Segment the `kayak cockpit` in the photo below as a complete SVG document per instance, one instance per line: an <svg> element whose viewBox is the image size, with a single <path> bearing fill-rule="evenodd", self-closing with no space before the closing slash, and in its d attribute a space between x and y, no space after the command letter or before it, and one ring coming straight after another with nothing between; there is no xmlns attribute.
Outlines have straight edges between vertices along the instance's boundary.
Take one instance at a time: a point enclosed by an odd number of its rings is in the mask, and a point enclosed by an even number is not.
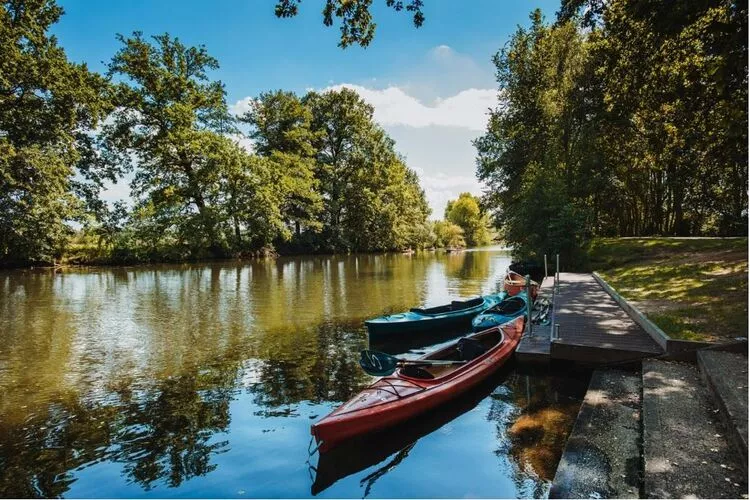
<svg viewBox="0 0 750 500"><path fill-rule="evenodd" d="M524 297L518 295L508 298L484 312L484 314L501 314L507 316L515 315L521 311L526 307L526 302L525 297Z"/></svg>
<svg viewBox="0 0 750 500"><path fill-rule="evenodd" d="M413 308L409 311L424 315L434 315L441 314L469 309L482 305L484 302L484 297L475 298L463 301L453 301L449 304L431 308Z"/></svg>
<svg viewBox="0 0 750 500"><path fill-rule="evenodd" d="M469 363L497 346L504 341L504 334L501 328L494 328L484 332L460 339L455 343L424 358L426 360L464 362L453 365L408 365L400 368L399 375L407 378L427 380L446 377L460 370Z"/></svg>

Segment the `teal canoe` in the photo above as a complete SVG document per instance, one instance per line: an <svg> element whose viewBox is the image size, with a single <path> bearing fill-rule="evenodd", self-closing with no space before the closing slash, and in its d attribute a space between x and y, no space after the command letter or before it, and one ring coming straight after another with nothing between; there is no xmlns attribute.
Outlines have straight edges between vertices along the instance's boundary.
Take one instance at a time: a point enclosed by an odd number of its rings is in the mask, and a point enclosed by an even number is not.
<svg viewBox="0 0 750 500"><path fill-rule="evenodd" d="M504 324L514 319L519 316L526 314L528 305L528 299L525 291L511 297L507 297L499 303L483 312L472 320L472 325L473 331L477 332L500 325Z"/></svg>
<svg viewBox="0 0 750 500"><path fill-rule="evenodd" d="M456 300L446 305L429 308L414 308L407 312L383 316L365 321L368 331L372 335L381 335L418 332L439 328L456 327L470 324L472 318L486 310L498 304L506 297L507 293L503 291L499 293L465 300Z"/></svg>

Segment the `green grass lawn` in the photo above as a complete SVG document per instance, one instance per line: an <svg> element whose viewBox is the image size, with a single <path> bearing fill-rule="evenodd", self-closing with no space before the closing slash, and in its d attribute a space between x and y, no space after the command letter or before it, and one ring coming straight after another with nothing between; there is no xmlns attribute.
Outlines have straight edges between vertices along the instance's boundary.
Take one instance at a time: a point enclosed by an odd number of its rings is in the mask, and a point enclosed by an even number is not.
<svg viewBox="0 0 750 500"><path fill-rule="evenodd" d="M589 257L592 270L596 271L623 296L634 304L665 332L673 338L691 340L722 341L748 336L748 265L747 238L706 239L692 238L605 238L592 241L589 248Z"/></svg>

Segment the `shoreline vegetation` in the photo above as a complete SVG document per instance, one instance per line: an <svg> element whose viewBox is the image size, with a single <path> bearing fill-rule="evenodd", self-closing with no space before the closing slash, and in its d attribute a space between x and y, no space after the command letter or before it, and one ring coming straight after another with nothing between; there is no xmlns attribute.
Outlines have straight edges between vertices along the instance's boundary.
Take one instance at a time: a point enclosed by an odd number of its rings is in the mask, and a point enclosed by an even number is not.
<svg viewBox="0 0 750 500"><path fill-rule="evenodd" d="M224 83L213 77L220 64L203 45L189 46L167 33L115 35L120 45L102 74L70 60L50 30L65 12L54 0L1 1L0 6L0 267L21 267L62 261L117 264L195 261L250 257L261 254L313 254L406 251L432 247L480 246L498 238L513 246L514 259L536 261L557 253L570 269L586 266L586 247L597 238L624 236L746 236L748 230L747 3L715 0L674 6L646 0L563 0L553 21L547 21L537 8L493 58L498 84L498 105L489 111L486 132L475 140L477 177L487 188L481 199L466 192L447 204L443 220L434 221L418 176L374 117L374 108L350 88L304 93L273 89L243 102L239 112L230 112ZM370 44L375 28L367 1L352 0L346 9L328 11L324 24L340 23L341 46ZM131 202L108 203L101 197L106 185L129 181ZM282 18L296 16L296 2L279 1L275 14ZM406 8L417 27L424 21L419 1Z"/></svg>
<svg viewBox="0 0 750 500"><path fill-rule="evenodd" d="M167 33L148 37L140 32L116 36L120 45L103 74L90 71L86 65L71 62L49 29L63 14L63 9L53 1L26 0L0 3L0 75L0 262L1 267L20 267L65 261L95 263L172 262L234 258L278 252L282 254L372 252L488 244L493 239L488 213L477 197L465 192L446 206L445 220L431 221L429 204L417 177L384 129L374 121L374 108L351 89L310 91L302 95L280 89L261 93L237 113L229 111L224 83L212 77L220 63L202 46L188 46ZM109 183L130 182L130 202L106 203L101 193Z"/></svg>
<svg viewBox="0 0 750 500"><path fill-rule="evenodd" d="M498 241L494 241L486 245L469 247L470 246L454 247L432 247L402 250L331 252L296 252L280 253L273 249L266 249L250 255L227 257L184 259L172 261L165 260L151 261L136 261L124 262L93 258L88 258L85 253L65 255L62 259L53 263L38 263L33 265L15 266L0 266L0 271L6 271L30 269L69 269L125 267L191 264L236 263L250 262L261 259L272 259L306 257L332 257L366 255L401 255L408 256L441 253L456 255L464 252L481 251L501 251L510 253L514 250Z"/></svg>

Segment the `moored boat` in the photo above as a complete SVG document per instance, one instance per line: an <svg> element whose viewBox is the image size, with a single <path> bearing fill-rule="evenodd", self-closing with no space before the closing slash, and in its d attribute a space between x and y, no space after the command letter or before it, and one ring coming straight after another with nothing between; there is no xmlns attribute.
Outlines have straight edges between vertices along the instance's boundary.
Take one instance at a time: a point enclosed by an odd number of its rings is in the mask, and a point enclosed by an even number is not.
<svg viewBox="0 0 750 500"><path fill-rule="evenodd" d="M313 470L315 480L311 487L311 495L317 495L340 479L378 464L378 470L389 470L406 457L417 441L474 408L494 390L508 376L510 363L505 363L501 369L464 393L451 400L451 402L403 423L380 431L348 439L331 448L321 452ZM376 471L367 476L371 482L381 476Z"/></svg>
<svg viewBox="0 0 750 500"><path fill-rule="evenodd" d="M504 290L507 292L509 296L514 296L526 290L526 278L523 276L509 269L504 279ZM538 293L539 285L536 281L530 280L530 287L532 300L536 299Z"/></svg>
<svg viewBox="0 0 750 500"><path fill-rule="evenodd" d="M368 331L372 335L380 335L423 331L469 325L472 318L499 303L508 294L504 291L499 293L471 299L453 301L449 304L430 308L414 308L407 312L381 316L376 318L365 321Z"/></svg>
<svg viewBox="0 0 750 500"><path fill-rule="evenodd" d="M425 365L411 363L398 369L391 375L382 377L311 427L311 432L322 452L347 439L390 427L438 406L463 393L497 371L513 354L523 332L525 318L521 316L509 323L473 334L446 347L417 359ZM455 361L454 364L430 365L431 361L440 362Z"/></svg>
<svg viewBox="0 0 750 500"><path fill-rule="evenodd" d="M475 317L472 321L472 329L476 332L504 324L514 319L527 313L528 307L528 298L526 292L523 291L514 296L508 296L498 304L492 307Z"/></svg>

